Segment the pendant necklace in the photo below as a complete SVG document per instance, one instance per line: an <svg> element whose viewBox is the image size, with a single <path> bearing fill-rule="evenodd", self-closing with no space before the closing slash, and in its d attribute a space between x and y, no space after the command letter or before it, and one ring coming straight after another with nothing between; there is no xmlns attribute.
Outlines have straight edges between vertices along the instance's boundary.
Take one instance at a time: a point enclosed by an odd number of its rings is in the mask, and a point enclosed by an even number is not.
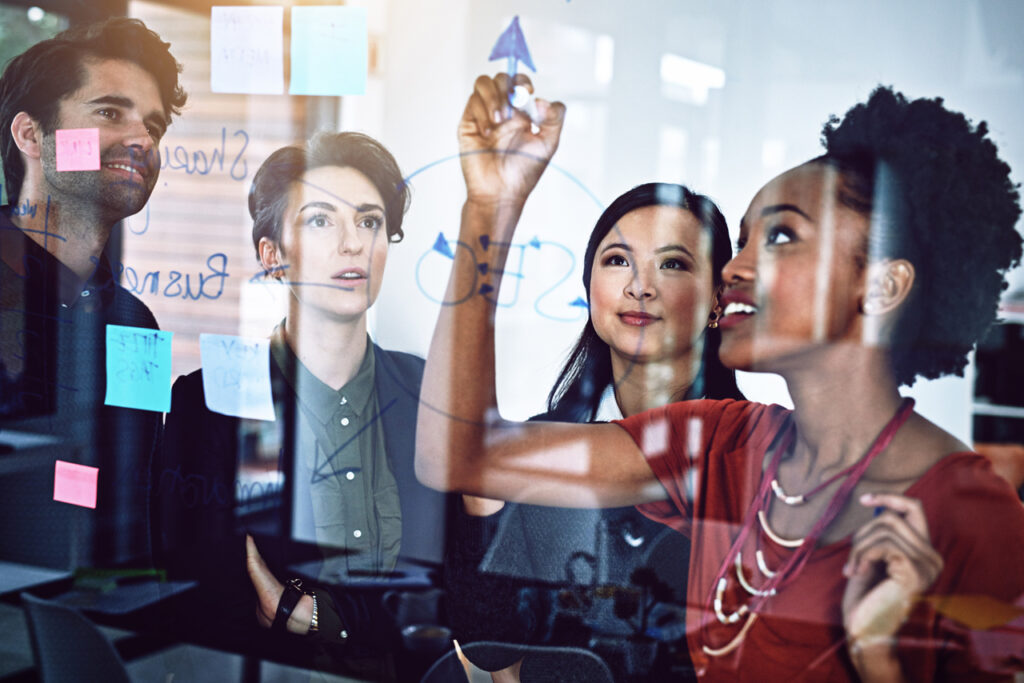
<svg viewBox="0 0 1024 683"><path fill-rule="evenodd" d="M706 604L719 622L725 625L734 625L744 620L739 632L723 647L713 649L706 642L702 644L703 651L710 656L722 656L736 649L743 640L765 602L798 576L808 561L819 540L828 526L834 521L871 463L891 442L895 435L912 413L914 399L906 398L861 459L805 494L797 496L786 496L776 480L783 453L787 453L795 438L795 425L791 422L766 471L762 476L758 492L752 499L739 532L716 575ZM765 512L773 494L785 504L799 505L841 477L845 477L823 514L803 539L784 539L769 528ZM760 589L749 582L743 568L741 550L756 526L760 526L771 541L782 547L794 549L787 561L779 568L773 571L769 569L760 548L755 549L756 566L768 580ZM734 570L737 584L752 597L731 613L726 612L725 597L730 569Z"/></svg>

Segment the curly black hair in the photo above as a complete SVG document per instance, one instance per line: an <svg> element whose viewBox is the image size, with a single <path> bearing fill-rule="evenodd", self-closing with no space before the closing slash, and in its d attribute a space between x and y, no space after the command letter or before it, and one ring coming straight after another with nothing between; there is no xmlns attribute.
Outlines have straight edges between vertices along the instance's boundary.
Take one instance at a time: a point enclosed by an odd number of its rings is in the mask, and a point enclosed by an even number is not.
<svg viewBox="0 0 1024 683"><path fill-rule="evenodd" d="M882 258L906 259L914 265L916 275L910 297L893 329L891 344L893 369L898 383L912 385L918 376L931 380L948 374L962 375L968 352L996 320L1000 294L1007 286L1004 272L1021 262L1022 240L1015 227L1021 212L1017 186L1010 179L1010 168L999 156L984 121L975 126L961 113L948 110L940 98L910 100L890 87L877 87L866 102L852 107L841 120L833 115L823 128L822 141L827 153L815 160L836 167L841 177L838 201L872 218L872 234L865 247L864 260Z"/></svg>

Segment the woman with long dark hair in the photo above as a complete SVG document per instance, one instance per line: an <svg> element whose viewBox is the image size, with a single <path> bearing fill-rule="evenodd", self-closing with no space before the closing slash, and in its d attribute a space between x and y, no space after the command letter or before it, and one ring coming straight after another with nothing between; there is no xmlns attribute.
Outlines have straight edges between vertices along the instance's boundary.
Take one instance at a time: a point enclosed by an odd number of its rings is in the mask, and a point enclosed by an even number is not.
<svg viewBox="0 0 1024 683"><path fill-rule="evenodd" d="M646 183L621 194L600 216L589 238L583 261L583 283L590 309L585 325L548 397L548 411L533 420L583 422L612 420L683 398L741 398L733 374L718 359L721 270L732 254L726 221L712 200L678 184ZM656 652L650 638L633 641L646 630L643 617L653 606L639 603L634 611L622 607L642 591L632 579L638 569L646 569L672 590L661 597L663 610L675 604L669 615L681 623L689 549L687 539L646 518L631 507L589 511L515 504L495 514L503 503L464 495L466 515L461 515L447 566L449 611L457 639L583 646L602 653L620 680L645 680L668 671L652 672ZM575 557L593 564L594 587L563 586L562 594L546 588L567 581L563 564ZM566 591L584 591L581 598L566 605ZM491 669L507 663L492 657L481 663ZM679 634L666 629L666 642ZM480 566L489 553L487 567Z"/></svg>

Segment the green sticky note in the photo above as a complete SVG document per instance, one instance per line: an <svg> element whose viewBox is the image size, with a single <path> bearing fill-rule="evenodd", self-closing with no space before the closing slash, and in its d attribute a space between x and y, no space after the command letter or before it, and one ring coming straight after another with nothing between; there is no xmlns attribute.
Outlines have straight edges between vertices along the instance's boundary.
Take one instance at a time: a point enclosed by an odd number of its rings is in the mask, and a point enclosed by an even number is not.
<svg viewBox="0 0 1024 683"><path fill-rule="evenodd" d="M291 76L289 93L295 95L339 96L365 94L368 68L368 36L366 8L337 6L302 6L292 8L291 35Z"/></svg>
<svg viewBox="0 0 1024 683"><path fill-rule="evenodd" d="M106 387L105 404L115 406L162 412L169 412L171 403L172 332L143 328L114 325L106 325Z"/></svg>

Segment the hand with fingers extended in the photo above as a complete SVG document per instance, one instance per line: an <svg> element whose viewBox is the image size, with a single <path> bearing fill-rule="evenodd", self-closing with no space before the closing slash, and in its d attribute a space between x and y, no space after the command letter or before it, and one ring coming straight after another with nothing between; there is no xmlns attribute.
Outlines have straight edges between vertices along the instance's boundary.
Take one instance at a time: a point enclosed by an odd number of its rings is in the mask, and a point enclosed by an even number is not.
<svg viewBox="0 0 1024 683"><path fill-rule="evenodd" d="M842 603L844 625L851 657L864 678L865 669L881 669L875 665L881 662L898 668L893 648L895 634L907 618L919 596L930 587L943 569L943 560L931 543L927 522L919 500L896 494L865 494L859 499L862 505L874 507L879 514L854 534L850 555L843 570L848 579Z"/></svg>
<svg viewBox="0 0 1024 683"><path fill-rule="evenodd" d="M526 75L518 74L512 79L504 72L493 77L479 76L474 85L474 91L467 102L458 130L461 164L467 187L467 200L478 204L523 203L536 184L557 148L565 113L564 104L536 98L537 132L533 132L532 122L526 113L510 106L510 90L516 86L524 86L532 95L534 87Z"/></svg>
<svg viewBox="0 0 1024 683"><path fill-rule="evenodd" d="M265 628L270 628L274 621L280 601L285 589L283 584L274 576L260 554L252 537L246 534L246 560L247 570L257 594L257 604L256 615L258 623ZM286 624L287 630L293 634L308 634L312 618L312 598L308 595L304 595L295 606Z"/></svg>

